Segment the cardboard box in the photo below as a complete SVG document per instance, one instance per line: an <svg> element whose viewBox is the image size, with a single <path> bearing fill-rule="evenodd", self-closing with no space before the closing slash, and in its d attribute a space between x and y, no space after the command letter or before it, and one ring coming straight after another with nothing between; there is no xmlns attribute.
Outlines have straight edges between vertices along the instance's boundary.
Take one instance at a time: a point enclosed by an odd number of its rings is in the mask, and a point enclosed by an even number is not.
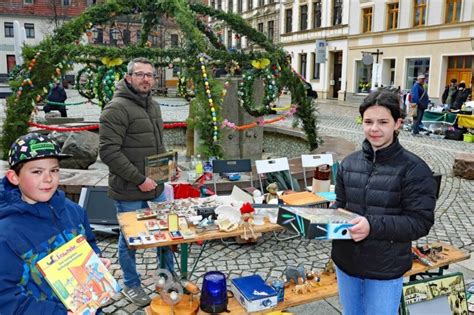
<svg viewBox="0 0 474 315"><path fill-rule="evenodd" d="M271 286L267 285L259 275L252 275L239 278L231 279L231 290L234 294L235 299L245 308L247 312L254 312L269 309L275 307L277 304L277 293Z"/></svg>
<svg viewBox="0 0 474 315"><path fill-rule="evenodd" d="M358 216L358 215L343 209L328 209L309 207L303 207L281 206L279 209L277 223L282 226L299 234L309 239L318 239L322 240L329 239L350 239L351 237L348 229L352 226L349 222Z"/></svg>

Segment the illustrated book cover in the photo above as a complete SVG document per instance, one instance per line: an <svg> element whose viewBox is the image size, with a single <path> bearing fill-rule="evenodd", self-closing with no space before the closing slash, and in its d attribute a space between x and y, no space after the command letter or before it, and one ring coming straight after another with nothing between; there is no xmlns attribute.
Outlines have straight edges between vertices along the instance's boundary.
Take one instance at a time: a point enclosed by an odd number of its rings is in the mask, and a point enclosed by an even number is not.
<svg viewBox="0 0 474 315"><path fill-rule="evenodd" d="M47 256L37 262L37 266L57 296L63 303L67 309L77 314L90 314L112 299L113 296L120 291L120 287L117 282L88 243L84 236L79 235L74 238Z"/></svg>
<svg viewBox="0 0 474 315"><path fill-rule="evenodd" d="M145 176L146 176L154 180L157 184L161 184L167 182L172 181L176 175L177 163L177 151L170 151L161 154L145 157Z"/></svg>
<svg viewBox="0 0 474 315"><path fill-rule="evenodd" d="M354 225L349 222L359 215L348 211L344 209L332 209L309 207L280 206L278 213L277 223L282 226L291 231L293 231L309 239L318 239L322 240L327 239L350 239L351 237L349 229Z"/></svg>

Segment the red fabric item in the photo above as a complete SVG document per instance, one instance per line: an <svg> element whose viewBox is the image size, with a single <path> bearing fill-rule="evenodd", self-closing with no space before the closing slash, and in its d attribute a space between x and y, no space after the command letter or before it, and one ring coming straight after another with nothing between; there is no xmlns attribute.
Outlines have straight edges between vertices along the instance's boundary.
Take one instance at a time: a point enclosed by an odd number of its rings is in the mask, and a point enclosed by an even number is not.
<svg viewBox="0 0 474 315"><path fill-rule="evenodd" d="M190 184L172 184L173 188L174 196L175 199L179 199L191 197L192 198L196 197L200 197L200 193L199 189L195 188Z"/></svg>

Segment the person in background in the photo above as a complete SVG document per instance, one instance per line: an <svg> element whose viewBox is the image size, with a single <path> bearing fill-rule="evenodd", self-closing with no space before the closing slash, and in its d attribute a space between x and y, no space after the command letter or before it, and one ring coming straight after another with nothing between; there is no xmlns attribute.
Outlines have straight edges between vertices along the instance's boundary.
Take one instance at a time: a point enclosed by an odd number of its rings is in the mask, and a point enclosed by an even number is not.
<svg viewBox="0 0 474 315"><path fill-rule="evenodd" d="M52 110L57 110L61 113L61 117L67 117L67 114L66 107L64 104L67 98L67 95L65 90L58 81L55 86L51 89L49 95L48 93L47 101L53 102L56 103L63 103L61 104L51 104L47 103L43 108L44 112L48 113Z"/></svg>
<svg viewBox="0 0 474 315"><path fill-rule="evenodd" d="M349 229L352 240L333 240L331 256L335 264L340 298L344 315L397 315L402 291L403 276L412 266L412 257L411 252L412 242L428 234L434 222L434 211L436 203L436 184L430 168L421 158L401 146L397 136L402 123L398 95L384 91L376 91L365 98L359 109L360 114L363 119L363 130L365 138L362 144L362 149L351 154L342 161L338 169L335 191L336 197L334 208L342 208L360 215L349 223L355 224Z"/></svg>
<svg viewBox="0 0 474 315"><path fill-rule="evenodd" d="M450 109L456 96L457 90L457 78L452 78L448 86L446 86L442 96L442 102L444 105L448 105L448 109Z"/></svg>
<svg viewBox="0 0 474 315"><path fill-rule="evenodd" d="M464 81L461 81L458 87L458 91L456 93L451 109L456 110L460 110L462 106L468 99L472 92L470 88L466 88L466 85Z"/></svg>
<svg viewBox="0 0 474 315"><path fill-rule="evenodd" d="M429 99L427 91L427 87L424 87L425 80L425 76L422 74L417 76L417 80L414 84L411 90L411 95L412 103L415 103L417 107L416 116L413 123L412 134L415 136L419 135L421 122L423 117L424 112L428 107Z"/></svg>
<svg viewBox="0 0 474 315"><path fill-rule="evenodd" d="M166 152L163 142L163 122L159 105L152 99L151 90L155 82L155 69L151 61L145 58L136 58L129 62L125 78L119 82L112 99L105 107L100 117L100 144L99 151L101 160L109 167L109 182L108 195L114 200L118 213L134 211L148 207L147 201L162 202L167 200L163 184L158 184L152 179L145 175L145 161L146 157ZM152 301L141 285L141 280L136 268L136 250L129 249L123 233L120 233L118 246L119 262L123 272L125 286L122 292L131 302L139 306L146 306ZM161 247L157 249L158 261L162 252L164 259L163 264L166 269L174 272L173 253L169 247Z"/></svg>
<svg viewBox="0 0 474 315"><path fill-rule="evenodd" d="M37 133L31 133L17 139L10 148L8 160L9 168L0 184L0 262L0 314L50 314L54 315L69 314L60 299L56 296L40 271L36 267L37 262L78 235L83 235L96 253L100 254L95 237L91 230L86 213L80 206L65 197L64 192L58 190L60 175L59 160L70 156L60 153L59 145L53 140ZM109 259L102 259L107 268L110 264Z"/></svg>

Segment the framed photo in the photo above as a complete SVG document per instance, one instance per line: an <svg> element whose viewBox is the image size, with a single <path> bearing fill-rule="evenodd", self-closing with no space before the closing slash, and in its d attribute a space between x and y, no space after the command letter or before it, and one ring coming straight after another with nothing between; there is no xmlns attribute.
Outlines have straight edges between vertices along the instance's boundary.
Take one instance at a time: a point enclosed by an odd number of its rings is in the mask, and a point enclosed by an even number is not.
<svg viewBox="0 0 474 315"><path fill-rule="evenodd" d="M437 315L468 314L468 308L463 273L454 273L446 275L410 282L403 285L402 299L400 307L400 314L404 315L439 314Z"/></svg>
<svg viewBox="0 0 474 315"><path fill-rule="evenodd" d="M165 153L160 154L146 157L145 160L145 176L146 176L154 180L158 184L160 184L171 181L176 176L177 160L177 151L170 151Z"/></svg>

